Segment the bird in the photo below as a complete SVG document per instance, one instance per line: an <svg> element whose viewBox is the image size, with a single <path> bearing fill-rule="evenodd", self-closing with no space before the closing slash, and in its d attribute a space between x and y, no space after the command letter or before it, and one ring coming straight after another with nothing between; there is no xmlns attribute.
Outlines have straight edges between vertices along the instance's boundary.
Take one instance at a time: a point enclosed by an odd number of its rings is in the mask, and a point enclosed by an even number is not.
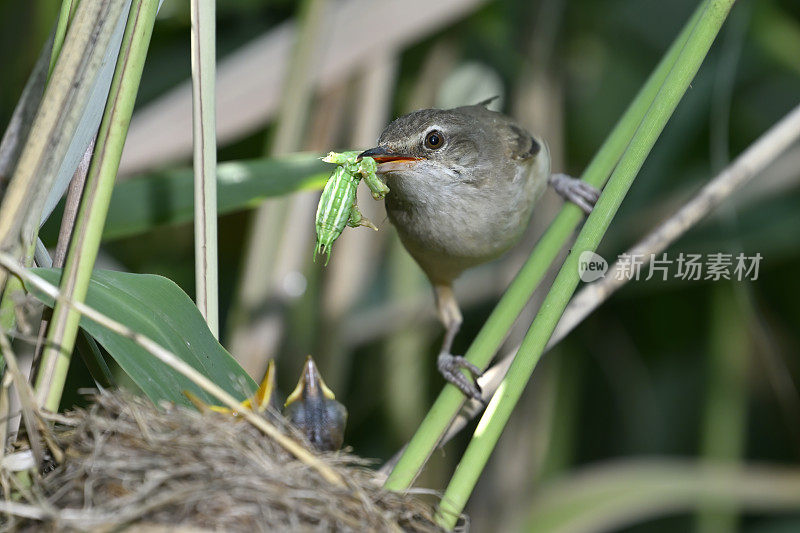
<svg viewBox="0 0 800 533"><path fill-rule="evenodd" d="M335 399L334 393L327 387L311 355L307 355L298 384L285 401L282 413L285 419L299 431L316 450L325 452L339 450L343 443L348 413L346 407ZM274 419L279 416L275 409L277 404L276 373L274 361L270 358L265 376L253 396L242 401L236 410L225 406L207 404L191 391L184 390L183 393L199 411L227 414L241 420L241 412L247 410Z"/></svg>
<svg viewBox="0 0 800 533"><path fill-rule="evenodd" d="M333 393L324 382L313 358L309 355L306 360L298 383L293 392L287 397L283 411L284 417L301 432L318 451L335 451L340 449L343 443L348 413L344 405L336 401Z"/></svg>
<svg viewBox="0 0 800 533"><path fill-rule="evenodd" d="M564 198L578 205L586 213L591 212L600 192L587 183L564 174L551 174L549 149L544 139L531 134L515 120L501 113L488 109L489 99L477 104L449 109L422 109L402 116L389 123L380 135L376 146L360 153L359 158L372 157L377 164L377 173L389 188L385 203L388 218L396 229L402 243L426 275L432 285L438 317L446 330L436 365L442 376L470 398L481 399L481 391L476 381L471 380L459 370L466 369L476 380L483 371L462 356L451 354L453 341L464 319L453 291L453 282L467 269L499 257L519 241L527 227L536 204L549 184Z"/></svg>

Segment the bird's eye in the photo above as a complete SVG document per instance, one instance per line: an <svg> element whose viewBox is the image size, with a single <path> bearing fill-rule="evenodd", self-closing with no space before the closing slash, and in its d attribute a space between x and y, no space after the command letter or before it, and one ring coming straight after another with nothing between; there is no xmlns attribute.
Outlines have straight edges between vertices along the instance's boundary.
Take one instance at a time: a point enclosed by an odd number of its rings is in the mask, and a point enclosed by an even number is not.
<svg viewBox="0 0 800 533"><path fill-rule="evenodd" d="M435 150L440 148L444 143L444 138L441 132L437 130L432 130L426 135L424 143L425 147L429 149Z"/></svg>

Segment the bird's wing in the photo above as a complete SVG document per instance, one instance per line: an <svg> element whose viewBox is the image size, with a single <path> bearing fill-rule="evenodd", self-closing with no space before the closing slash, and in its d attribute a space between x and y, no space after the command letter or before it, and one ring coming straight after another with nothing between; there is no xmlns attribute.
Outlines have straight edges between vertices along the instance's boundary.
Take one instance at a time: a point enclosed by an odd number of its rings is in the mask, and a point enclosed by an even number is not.
<svg viewBox="0 0 800 533"><path fill-rule="evenodd" d="M489 110L481 104L460 107L453 110L477 118L479 122L491 124L491 131L502 136L501 143L501 150L505 150L509 158L513 160L527 160L537 155L541 150L541 143L534 138L528 131L514 120L500 113Z"/></svg>

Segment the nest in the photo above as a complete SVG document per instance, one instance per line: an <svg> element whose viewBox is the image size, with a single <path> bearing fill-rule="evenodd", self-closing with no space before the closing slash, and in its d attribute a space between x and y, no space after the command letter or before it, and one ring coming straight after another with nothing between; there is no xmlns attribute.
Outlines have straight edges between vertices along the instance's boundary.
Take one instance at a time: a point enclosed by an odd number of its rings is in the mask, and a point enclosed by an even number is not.
<svg viewBox="0 0 800 533"><path fill-rule="evenodd" d="M54 440L65 453L65 461L40 477L34 477L31 488L19 490L20 502L28 511L0 516L3 530L38 531L45 527L55 530L130 531L174 530L178 528L237 532L270 531L439 531L433 520L433 506L410 495L384 491L364 460L344 452L317 455L345 480L346 487L327 483L314 468L294 458L248 423L218 413L201 413L175 405L153 406L147 399L104 392L97 394L89 410L75 410L60 418L53 431ZM285 424L281 429L299 439Z"/></svg>

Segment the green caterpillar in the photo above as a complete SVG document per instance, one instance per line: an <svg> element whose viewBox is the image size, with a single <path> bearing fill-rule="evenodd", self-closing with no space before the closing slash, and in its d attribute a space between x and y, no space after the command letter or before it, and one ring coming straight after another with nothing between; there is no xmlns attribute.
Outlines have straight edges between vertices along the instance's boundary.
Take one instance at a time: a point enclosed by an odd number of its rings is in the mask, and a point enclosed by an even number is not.
<svg viewBox="0 0 800 533"><path fill-rule="evenodd" d="M325 265L327 265L333 243L341 234L346 224L352 227L365 226L377 230L376 226L361 214L356 205L356 192L359 181L363 178L376 200L384 198L389 191L388 187L376 176L377 165L373 158L367 157L358 160L359 151L338 153L330 152L322 161L338 165L327 182L320 199L316 215L316 228L317 240L314 258L319 254L326 254Z"/></svg>

